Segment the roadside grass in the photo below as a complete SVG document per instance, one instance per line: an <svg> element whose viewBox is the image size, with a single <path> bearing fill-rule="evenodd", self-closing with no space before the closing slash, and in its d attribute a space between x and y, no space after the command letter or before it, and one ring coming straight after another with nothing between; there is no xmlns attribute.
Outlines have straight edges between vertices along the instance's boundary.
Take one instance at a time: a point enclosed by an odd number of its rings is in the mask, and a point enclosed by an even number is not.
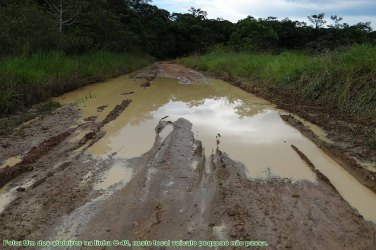
<svg viewBox="0 0 376 250"><path fill-rule="evenodd" d="M19 111L33 104L48 100L50 97L57 96L65 92L93 82L101 81L124 73L128 73L143 67L151 63L153 58L141 55L120 54L104 51L96 51L88 54L76 56L66 55L60 52L43 53L35 54L28 56L24 55L20 56L7 58L0 61L0 117Z"/></svg>
<svg viewBox="0 0 376 250"><path fill-rule="evenodd" d="M205 55L196 55L178 59L179 62L193 68L233 78L241 81L245 88L258 87L265 90L272 88L282 93L289 92L300 98L313 100L318 105L328 107L336 110L343 115L352 116L365 119L371 122L370 124L376 124L376 47L367 45L359 45L336 51L325 54L311 55L300 52L284 52L278 55L274 55L266 53L251 54L243 52L231 52L223 50L215 50Z"/></svg>
<svg viewBox="0 0 376 250"><path fill-rule="evenodd" d="M370 149L376 150L376 134L370 134L370 136L368 140L367 144Z"/></svg>

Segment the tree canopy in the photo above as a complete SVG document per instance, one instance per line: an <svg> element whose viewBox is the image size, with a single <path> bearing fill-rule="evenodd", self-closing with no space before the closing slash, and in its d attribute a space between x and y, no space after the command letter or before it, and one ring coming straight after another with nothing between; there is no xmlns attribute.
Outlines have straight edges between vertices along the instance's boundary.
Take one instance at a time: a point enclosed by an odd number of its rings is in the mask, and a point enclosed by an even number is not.
<svg viewBox="0 0 376 250"><path fill-rule="evenodd" d="M288 19L278 20L274 17L263 18L257 19L251 16L234 23L221 19L208 19L205 11L201 9L191 8L188 13L172 13L152 5L150 0L0 0L0 56L6 56L16 54L42 51L61 50L67 53L82 53L97 49L104 49L122 52L140 52L149 54L159 58L172 58L198 52L203 52L214 45L220 44L236 50L256 51L264 50L304 49L315 50L333 49L342 46L361 43L375 43L376 35L368 22L362 22L351 26L343 22L343 18L335 15L330 17L331 24L327 25L324 13L312 15L308 17L309 24Z"/></svg>

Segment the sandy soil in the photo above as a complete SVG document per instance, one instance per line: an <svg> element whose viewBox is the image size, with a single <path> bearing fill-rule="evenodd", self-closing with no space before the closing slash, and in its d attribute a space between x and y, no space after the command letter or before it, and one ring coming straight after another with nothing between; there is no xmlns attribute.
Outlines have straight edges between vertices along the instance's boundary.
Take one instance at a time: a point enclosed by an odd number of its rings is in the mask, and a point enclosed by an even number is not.
<svg viewBox="0 0 376 250"><path fill-rule="evenodd" d="M131 105L132 94L124 94L124 101L115 107L101 122L97 122L95 117L78 122L81 110L73 106L64 106L50 115L33 121L23 128L24 134L12 134L1 138L0 160L17 155L24 156L22 161L0 169L0 190L10 195L0 201L9 203L0 213L0 240L124 240L220 240L267 241L270 245L264 249L373 249L376 244L376 224L364 220L339 194L333 186L295 146L296 151L318 177L316 183L301 181L294 182L283 178L247 179L244 166L217 149L207 158L203 150L201 142L195 139L191 123L183 118L175 121L162 120L156 129L155 142L152 148L141 156L119 163L114 156L105 160L97 159L86 153L87 148L104 136L104 126L114 120ZM202 75L184 67L163 63L148 71L138 72L134 76L151 83L157 75L156 71L168 72L181 79L182 83L195 83ZM125 164L132 174L128 176L124 173L124 183L108 189L97 188L96 184L114 163ZM79 131L85 131L81 139L73 140ZM176 248L150 247L144 249L180 249ZM94 249L111 249L116 247L99 247ZM227 247L217 249L244 249ZM148 87L144 83L140 88ZM169 133L162 134L170 128ZM200 249L215 249L204 247Z"/></svg>

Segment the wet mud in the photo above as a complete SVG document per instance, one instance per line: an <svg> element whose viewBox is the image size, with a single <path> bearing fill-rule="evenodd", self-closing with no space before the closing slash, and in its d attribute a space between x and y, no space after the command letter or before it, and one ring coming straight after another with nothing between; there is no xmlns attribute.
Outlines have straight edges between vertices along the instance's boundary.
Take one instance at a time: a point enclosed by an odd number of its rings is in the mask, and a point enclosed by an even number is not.
<svg viewBox="0 0 376 250"><path fill-rule="evenodd" d="M218 150L206 158L200 141L195 140L188 120L180 119L173 123L174 129L162 143L157 140L152 150L132 164L138 171L127 185L126 189L114 193L87 226L85 231L78 237L84 239L100 239L109 240L127 235L129 240L159 239L184 240L252 240L256 239L268 241L272 249L288 248L299 249L309 249L313 246L318 249L371 249L375 241L375 225L365 221L352 209L326 180L318 179L318 183L303 181L293 183L285 179L277 178L249 180L243 165L230 159L226 154ZM198 167L193 172L190 164L191 160L198 162ZM209 166L208 172L205 165ZM341 217L346 214L346 218Z"/></svg>
<svg viewBox="0 0 376 250"><path fill-rule="evenodd" d="M282 115L281 117L287 122L293 126L297 128L305 135L313 141L323 150L338 162L344 168L350 173L358 179L363 185L367 187L375 193L376 193L376 172L371 171L361 166L354 158L350 157L336 146L331 143L322 140L314 133L305 126L301 122L290 115Z"/></svg>
<svg viewBox="0 0 376 250"><path fill-rule="evenodd" d="M366 120L360 117L345 115L336 109L331 108L331 105L318 104L311 100L298 98L287 91L285 92L271 88L264 89L264 88L253 87L243 83L241 80L230 77L215 76L228 82L249 92L257 95L273 102L280 108L289 112L298 120L307 126L307 121L315 127L321 127L319 133L315 133L323 142L331 143L334 151L338 151L344 158L355 159L354 165L356 165L372 172L376 172L376 150L368 147L369 137L375 130L375 125L373 120Z"/></svg>
<svg viewBox="0 0 376 250"><path fill-rule="evenodd" d="M103 83L94 84L66 94L56 99L64 106L53 113L28 124L23 135L15 134L0 138L6 147L0 154L0 162L8 164L0 172L2 183L0 191L0 239L27 240L198 240L218 240L267 241L270 249L372 249L376 244L376 196L368 182L360 182L340 165L336 157L317 145L316 140L326 137L325 132L312 124L300 122L312 135L303 131L272 104L225 82L206 77L200 73L176 64L160 62L147 69ZM93 249L114 249L109 247Z"/></svg>

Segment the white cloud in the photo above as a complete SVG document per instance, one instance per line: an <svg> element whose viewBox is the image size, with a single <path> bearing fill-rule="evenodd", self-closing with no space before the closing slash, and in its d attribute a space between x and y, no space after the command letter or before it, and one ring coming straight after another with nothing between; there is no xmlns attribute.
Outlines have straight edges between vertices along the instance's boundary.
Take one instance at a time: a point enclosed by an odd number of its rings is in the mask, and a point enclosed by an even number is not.
<svg viewBox="0 0 376 250"><path fill-rule="evenodd" d="M324 12L328 17L335 14L344 17L344 21L353 24L362 21L372 21L374 28L376 24L376 1L372 0L285 0L270 0L266 1L252 0L168 0L154 0L154 4L170 11L181 12L186 12L192 6L203 9L208 12L209 18L215 18L220 17L235 22L250 15L258 18L261 17L275 16L282 19L289 16L292 19L307 20L305 16Z"/></svg>

